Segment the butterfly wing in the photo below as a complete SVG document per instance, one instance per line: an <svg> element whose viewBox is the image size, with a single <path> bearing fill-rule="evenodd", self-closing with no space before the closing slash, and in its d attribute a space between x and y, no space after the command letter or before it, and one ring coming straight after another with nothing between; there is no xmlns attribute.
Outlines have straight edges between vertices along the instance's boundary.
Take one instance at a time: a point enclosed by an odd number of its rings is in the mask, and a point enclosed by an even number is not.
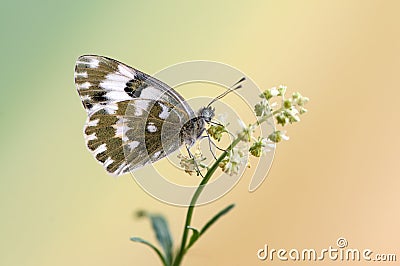
<svg viewBox="0 0 400 266"><path fill-rule="evenodd" d="M179 130L185 122L194 116L194 112L179 94L167 85L148 75L110 58L95 56L82 56L77 59L75 70L75 81L78 91L88 115L84 131L87 146L96 159L101 163L110 174L119 175L160 159L178 148L182 143L179 136Z"/></svg>
<svg viewBox="0 0 400 266"><path fill-rule="evenodd" d="M180 126L188 117L186 112L182 108L177 108L166 102L147 99L136 98L129 101L122 101L117 104L118 108L110 113L107 109L100 109L89 116L84 131L86 142L89 149L96 159L101 163L110 174L116 175L120 175L132 170L139 168L149 163L159 160L180 147L182 143L180 136ZM167 119L159 118L167 113Z"/></svg>
<svg viewBox="0 0 400 266"><path fill-rule="evenodd" d="M92 55L84 55L77 59L75 67L75 83L83 104L89 115L99 109L107 106L115 108L114 103L131 99L136 98L159 100L170 103L173 105L180 105L191 117L195 116L194 112L181 95L166 84L149 75L124 64L116 60L102 56Z"/></svg>

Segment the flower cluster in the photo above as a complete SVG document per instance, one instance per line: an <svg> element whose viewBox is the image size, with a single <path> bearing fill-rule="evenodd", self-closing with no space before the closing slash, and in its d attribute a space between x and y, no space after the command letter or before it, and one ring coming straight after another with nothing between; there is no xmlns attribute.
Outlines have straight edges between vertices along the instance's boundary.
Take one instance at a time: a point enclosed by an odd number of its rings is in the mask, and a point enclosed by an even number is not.
<svg viewBox="0 0 400 266"><path fill-rule="evenodd" d="M256 105L255 109L256 115L260 117L264 117L266 115L260 111L261 106L268 109L269 113L267 115L271 113L273 114L278 124L284 126L289 123L299 122L300 120L299 115L306 113L308 111L303 107L309 100L308 98L303 96L297 92L293 93L290 98L285 98L286 86L280 85L278 89L274 87L264 92L259 97L263 99L260 104ZM281 97L281 105L278 109L278 103L273 103L269 108L267 103L267 107L264 106L266 102L270 100L275 97Z"/></svg>
<svg viewBox="0 0 400 266"><path fill-rule="evenodd" d="M274 87L265 91L259 95L261 101L256 104L254 108L255 115L257 116L257 122L253 124L246 124L239 119L241 129L237 134L237 141L245 143L247 148L230 147L232 148L227 150L227 155L219 164L220 168L226 173L230 175L237 174L242 166L248 162L248 153L258 158L269 151L280 141L289 139L285 130L275 130L266 139L260 136L256 137L254 135L255 129L270 118L275 119L276 123L282 127L300 121L300 115L306 113L305 104L310 100L297 92L287 98L286 95L287 86L280 85L279 87ZM200 165L205 159L201 154L193 159L186 156L180 155L181 165L187 173L191 174L196 171L196 165ZM229 133L225 124L214 124L207 129L208 135L219 142L225 133Z"/></svg>
<svg viewBox="0 0 400 266"><path fill-rule="evenodd" d="M257 139L255 139L253 143L249 149L250 154L256 157L260 157L263 154L272 150L268 149L274 147L274 143L269 140L270 139L263 138L259 136Z"/></svg>
<svg viewBox="0 0 400 266"><path fill-rule="evenodd" d="M241 127L241 131L238 132L238 138L242 141L247 142L251 142L253 138L253 134L255 130L256 126L255 124L244 125L246 124L243 121L239 120L238 121Z"/></svg>
<svg viewBox="0 0 400 266"><path fill-rule="evenodd" d="M304 106L309 100L308 98L303 96L297 92L293 93L291 97L287 98L285 96L286 91L287 87L282 85L281 84L278 88L274 87L260 94L261 102L255 105L255 111L256 115L259 119L257 124L261 124L264 120L265 121L271 117L274 117L278 125L284 126L290 123L290 124L301 121L299 116L307 112ZM286 131L280 130L276 130L268 136L268 140L269 140L275 143L279 142L282 140L288 140L289 138L285 135ZM269 102L276 98L280 98L280 105L276 102Z"/></svg>
<svg viewBox="0 0 400 266"><path fill-rule="evenodd" d="M197 149L192 157L187 156L182 154L178 154L178 158L180 159L180 165L184 170L184 171L190 175L194 174L195 173L199 174L201 170L208 168L202 162L206 160L206 157L203 156L200 149Z"/></svg>
<svg viewBox="0 0 400 266"><path fill-rule="evenodd" d="M248 151L252 156L259 157L273 148L275 144L283 140L289 140L285 130L276 130L266 138L260 136L256 137L252 136L257 126L259 126L264 122L271 118L275 118L278 125L284 126L290 123L299 122L300 120L299 116L307 112L304 106L309 100L308 98L303 96L297 92L293 93L290 98L285 98L287 87L282 85L280 86L269 89L260 94L261 101L256 104L254 108L255 113L258 118L257 123L247 125L241 121L240 122L242 129L237 135L240 140L244 142L252 142L252 144L248 150ZM221 167L225 172L227 167L232 160L228 155ZM231 173L238 172L240 165L233 161L235 171L231 171ZM280 105L278 103L280 99Z"/></svg>
<svg viewBox="0 0 400 266"><path fill-rule="evenodd" d="M218 125L211 125L207 130L209 136L218 141L220 141L224 133L227 133L226 126L221 124L216 124Z"/></svg>
<svg viewBox="0 0 400 266"><path fill-rule="evenodd" d="M234 175L238 174L241 168L241 166L247 163L248 159L247 149L242 147L234 147L233 149L229 151L227 156L219 163L219 167L226 173L230 175Z"/></svg>
<svg viewBox="0 0 400 266"><path fill-rule="evenodd" d="M218 121L217 123L213 122L214 123L210 125L207 130L207 134L211 137L219 142L221 139L224 133L230 133L226 130L229 125L230 124L226 122L226 115L220 114L219 113L217 120Z"/></svg>

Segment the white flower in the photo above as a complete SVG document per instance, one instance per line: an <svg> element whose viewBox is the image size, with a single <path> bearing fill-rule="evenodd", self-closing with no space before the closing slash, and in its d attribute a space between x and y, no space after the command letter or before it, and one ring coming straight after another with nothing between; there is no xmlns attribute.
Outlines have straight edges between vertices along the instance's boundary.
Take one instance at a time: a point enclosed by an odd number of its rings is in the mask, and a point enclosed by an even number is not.
<svg viewBox="0 0 400 266"><path fill-rule="evenodd" d="M247 164L248 157L247 156L247 148L239 147L235 147L230 151L225 160L222 161L220 165L224 172L232 176L238 174L242 166Z"/></svg>
<svg viewBox="0 0 400 266"><path fill-rule="evenodd" d="M259 138L255 140L252 145L249 149L249 151L252 155L256 157L260 157L261 155L271 151L272 148L274 148L275 144L270 140L268 138L264 138L258 137Z"/></svg>
<svg viewBox="0 0 400 266"><path fill-rule="evenodd" d="M276 87L272 87L270 90L270 94L274 97L279 95L280 93L280 92Z"/></svg>
<svg viewBox="0 0 400 266"><path fill-rule="evenodd" d="M300 117L298 116L299 112L296 108L292 106L291 108L290 108L285 111L285 115L289 120L290 123L296 122L300 121Z"/></svg>
<svg viewBox="0 0 400 266"><path fill-rule="evenodd" d="M286 131L280 131L278 130L274 132L269 135L268 138L269 140L275 143L277 143L283 140L289 140L289 138L290 137L286 136Z"/></svg>
<svg viewBox="0 0 400 266"><path fill-rule="evenodd" d="M285 130L281 131L279 131L279 132L281 139L286 141L290 139L289 138L286 134L288 132Z"/></svg>
<svg viewBox="0 0 400 266"><path fill-rule="evenodd" d="M262 99L263 98L267 100L271 100L270 99L279 95L280 95L280 90L275 87L273 87L269 89L264 91L263 93L259 95Z"/></svg>
<svg viewBox="0 0 400 266"><path fill-rule="evenodd" d="M300 93L296 92L292 94L292 98L295 104L299 106L304 106L309 100L309 98L301 95Z"/></svg>
<svg viewBox="0 0 400 266"><path fill-rule="evenodd" d="M203 155L200 150L196 150L195 155L194 153L194 158L192 158L188 156L182 154L178 154L178 158L180 159L180 165L184 170L184 171L190 175L199 171L200 169L198 168L205 168L205 167L201 162L207 159L203 156Z"/></svg>
<svg viewBox="0 0 400 266"><path fill-rule="evenodd" d="M262 101L256 104L254 109L255 111L256 116L263 117L269 115L271 112L272 108L276 107L277 103L275 102L271 105L269 105L267 100L266 99L262 99Z"/></svg>
<svg viewBox="0 0 400 266"><path fill-rule="evenodd" d="M238 136L242 141L249 142L252 140L254 129L255 131L255 125L251 125L246 126L243 121L239 119L238 121L240 126L241 126L242 130L240 132L239 130Z"/></svg>

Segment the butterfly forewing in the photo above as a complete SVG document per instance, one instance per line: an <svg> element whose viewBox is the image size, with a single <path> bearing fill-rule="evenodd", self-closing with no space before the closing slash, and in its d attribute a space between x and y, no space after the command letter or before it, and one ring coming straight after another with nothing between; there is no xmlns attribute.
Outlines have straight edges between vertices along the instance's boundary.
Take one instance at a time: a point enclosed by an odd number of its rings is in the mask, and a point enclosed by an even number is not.
<svg viewBox="0 0 400 266"><path fill-rule="evenodd" d="M110 174L119 175L160 159L179 148L182 142L179 136L180 129L185 122L194 117L194 112L179 94L167 85L148 75L110 58L98 56L82 56L77 59L75 70L75 83L83 104L89 115L84 129L85 139L88 147L94 156L105 168Z"/></svg>

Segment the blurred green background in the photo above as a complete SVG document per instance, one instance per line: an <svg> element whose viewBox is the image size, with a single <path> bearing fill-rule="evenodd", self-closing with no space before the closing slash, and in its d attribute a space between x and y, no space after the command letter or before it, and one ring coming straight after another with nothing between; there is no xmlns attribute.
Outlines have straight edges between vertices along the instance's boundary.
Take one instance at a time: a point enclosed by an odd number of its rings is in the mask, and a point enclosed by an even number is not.
<svg viewBox="0 0 400 266"><path fill-rule="evenodd" d="M232 202L237 204L235 209L215 225L192 249L185 260L185 265L284 265L279 261L260 262L255 253L266 244L274 248L326 248L334 246L337 238L343 235L351 248L368 248L378 253L400 253L398 204L400 199L399 135L400 33L399 1L354 1L141 1L2 1L0 12L1 53L0 140L1 183L0 188L0 265L20 266L81 265L160 265L155 255L146 247L128 241L134 235L154 240L149 223L133 219L133 211L140 209L163 213L168 217L175 240L180 239L186 209L165 205L149 196L139 188L129 175L116 179L107 175L85 148L82 130L86 116L73 82L74 63L78 56L89 53L110 56L151 74L169 65L184 61L200 59L224 62L243 71L262 87L267 88L285 83L290 91L298 90L310 98L309 112L300 124L289 129L290 141L279 145L274 163L267 180L255 193L247 193L250 176L245 176L233 191L218 201L200 208L195 212L194 225L200 227L211 215ZM329 265L339 263L325 260L318 265ZM308 262L284 262L295 265L308 265Z"/></svg>

